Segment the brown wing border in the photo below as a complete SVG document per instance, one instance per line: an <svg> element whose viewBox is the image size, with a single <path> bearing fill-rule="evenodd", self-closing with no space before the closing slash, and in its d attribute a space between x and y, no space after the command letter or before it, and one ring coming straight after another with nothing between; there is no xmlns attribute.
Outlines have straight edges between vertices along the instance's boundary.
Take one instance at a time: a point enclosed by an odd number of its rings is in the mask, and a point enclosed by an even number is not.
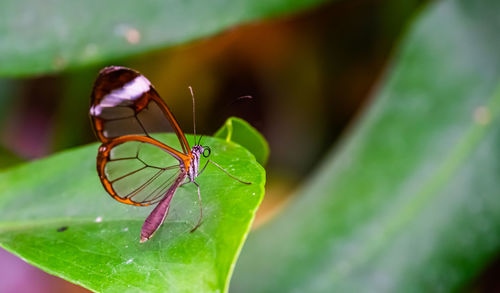
<svg viewBox="0 0 500 293"><path fill-rule="evenodd" d="M180 167L180 172L178 176L185 176L189 168L190 160L190 156L180 152L150 137L135 135L128 135L124 136L118 137L102 144L98 149L97 162L97 170L101 183L108 193L116 200L122 203L137 206L146 206L156 203L154 202L149 202L143 203L134 201L129 198L121 198L113 188L105 173L105 166L110 160L111 150L116 146L128 142L136 141L150 144L159 147L167 152L179 161Z"/></svg>

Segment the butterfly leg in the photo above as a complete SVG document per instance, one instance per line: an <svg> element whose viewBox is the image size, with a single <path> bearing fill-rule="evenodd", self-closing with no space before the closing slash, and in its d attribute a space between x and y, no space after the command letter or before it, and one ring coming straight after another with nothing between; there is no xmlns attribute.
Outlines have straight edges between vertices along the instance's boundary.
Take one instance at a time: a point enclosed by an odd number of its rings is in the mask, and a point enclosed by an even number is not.
<svg viewBox="0 0 500 293"><path fill-rule="evenodd" d="M196 225L190 232L194 232L201 224L202 219L203 215L202 208L202 202L200 190L200 187L198 183L194 181L191 182L196 185L197 189L198 196L199 210L200 212L198 221Z"/></svg>
<svg viewBox="0 0 500 293"><path fill-rule="evenodd" d="M190 179L187 180L180 185L180 187L182 187L187 184L193 182L188 180Z"/></svg>
<svg viewBox="0 0 500 293"><path fill-rule="evenodd" d="M207 160L207 161L204 166L201 170L201 172L200 170L196 176L200 176L206 168L208 164L210 161L211 160Z"/></svg>
<svg viewBox="0 0 500 293"><path fill-rule="evenodd" d="M227 171L222 167L213 161L211 160L207 160L207 164L209 162L211 163L217 167L221 170L227 175L233 179L241 183L249 185L252 182L246 182L239 179L234 176Z"/></svg>

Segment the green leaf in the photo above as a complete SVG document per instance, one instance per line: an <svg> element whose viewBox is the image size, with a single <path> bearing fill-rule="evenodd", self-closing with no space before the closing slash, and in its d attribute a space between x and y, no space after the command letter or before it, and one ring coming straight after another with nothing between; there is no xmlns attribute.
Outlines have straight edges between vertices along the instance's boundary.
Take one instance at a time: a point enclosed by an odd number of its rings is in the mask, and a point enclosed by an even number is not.
<svg viewBox="0 0 500 293"><path fill-rule="evenodd" d="M50 273L95 291L104 292L225 292L235 262L264 193L265 173L262 167L255 161L254 156L241 146L215 138L206 137L204 142L212 148L212 159L234 175L253 184L247 185L235 181L213 165L209 165L197 180L201 187L204 215L202 226L193 233L189 232L199 218L195 184L187 184L178 189L172 203L172 208L165 222L152 239L143 244L139 243L140 228L151 208L128 206L113 200L104 190L98 178L95 168L95 160L98 144L93 144L14 168L0 174L0 245L30 263ZM177 138L170 133L165 140L173 143Z"/></svg>
<svg viewBox="0 0 500 293"><path fill-rule="evenodd" d="M498 33L500 29L500 2L495 0L477 1L458 0L433 2L423 11L409 31L397 53L394 64L372 104L344 142L327 156L315 174L299 191L283 213L249 237L237 267L232 285L235 292L446 292L456 291L472 280L500 251L500 179L500 40Z"/></svg>
<svg viewBox="0 0 500 293"><path fill-rule="evenodd" d="M302 10L325 1L321 0L223 0L210 1L198 0L183 1L177 0L131 1L110 0L105 2L96 0L78 1L52 0L48 1L26 0L4 0L0 5L0 75L7 76L31 75L58 71L67 68L108 61L182 43L199 38L209 36L236 25L250 21Z"/></svg>
<svg viewBox="0 0 500 293"><path fill-rule="evenodd" d="M252 153L260 164L264 166L266 164L269 154L269 147L264 137L254 128L244 120L236 117L229 117L224 124L213 136L229 141L232 141L237 143L244 147Z"/></svg>

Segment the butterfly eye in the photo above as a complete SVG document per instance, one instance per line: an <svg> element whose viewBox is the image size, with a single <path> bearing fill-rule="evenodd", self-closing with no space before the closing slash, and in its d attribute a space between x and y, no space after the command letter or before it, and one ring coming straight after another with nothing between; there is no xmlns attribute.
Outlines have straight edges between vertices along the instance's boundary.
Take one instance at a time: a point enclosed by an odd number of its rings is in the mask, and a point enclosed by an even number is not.
<svg viewBox="0 0 500 293"><path fill-rule="evenodd" d="M210 156L211 152L211 151L210 147L206 146L204 148L203 155L206 159L207 158Z"/></svg>

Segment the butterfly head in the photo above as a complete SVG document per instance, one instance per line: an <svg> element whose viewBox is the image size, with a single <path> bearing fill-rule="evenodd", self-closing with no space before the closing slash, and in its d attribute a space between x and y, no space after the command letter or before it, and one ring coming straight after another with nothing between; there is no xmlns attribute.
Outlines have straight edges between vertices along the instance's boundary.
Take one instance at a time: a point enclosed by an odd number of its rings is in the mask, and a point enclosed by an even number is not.
<svg viewBox="0 0 500 293"><path fill-rule="evenodd" d="M199 155L203 155L203 157L207 158L210 156L211 152L211 150L209 146L194 145L192 149L192 153L199 156Z"/></svg>

